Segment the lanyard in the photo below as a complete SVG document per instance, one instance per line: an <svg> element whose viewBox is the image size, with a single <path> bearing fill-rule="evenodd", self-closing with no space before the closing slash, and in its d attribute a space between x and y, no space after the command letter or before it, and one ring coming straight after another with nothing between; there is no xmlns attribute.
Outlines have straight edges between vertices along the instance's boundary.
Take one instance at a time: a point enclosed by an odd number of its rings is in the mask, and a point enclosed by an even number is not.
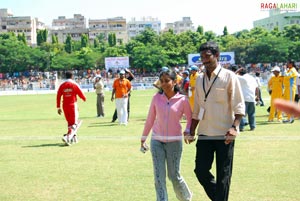
<svg viewBox="0 0 300 201"><path fill-rule="evenodd" d="M206 93L205 86L205 78L203 75L203 90L205 94L205 98L204 101L205 103L210 92L213 85L218 77L219 74L222 68L221 67L217 74L212 83L207 92Z"/></svg>

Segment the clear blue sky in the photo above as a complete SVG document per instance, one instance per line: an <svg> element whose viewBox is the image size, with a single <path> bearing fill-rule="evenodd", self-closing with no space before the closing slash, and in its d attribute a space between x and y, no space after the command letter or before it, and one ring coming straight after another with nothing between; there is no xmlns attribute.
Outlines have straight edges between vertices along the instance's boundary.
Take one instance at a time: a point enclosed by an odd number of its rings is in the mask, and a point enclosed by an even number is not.
<svg viewBox="0 0 300 201"><path fill-rule="evenodd" d="M282 2L282 3L291 2L297 3L300 8L300 0L271 1L253 0L244 1L230 0L221 1L183 0L105 0L20 0L1 0L0 8L9 8L13 12L14 16L29 16L36 17L50 26L53 19L57 19L60 16L66 16L66 18L72 18L74 14L82 14L87 19L103 19L121 16L125 18L129 21L134 17L138 20L142 17L150 16L161 20L162 28L169 22L179 21L184 17L190 17L194 24L195 28L199 25L203 26L205 31L212 31L218 34L222 34L224 26L227 26L229 33L253 28L253 21L267 17L269 12L260 10L261 3Z"/></svg>

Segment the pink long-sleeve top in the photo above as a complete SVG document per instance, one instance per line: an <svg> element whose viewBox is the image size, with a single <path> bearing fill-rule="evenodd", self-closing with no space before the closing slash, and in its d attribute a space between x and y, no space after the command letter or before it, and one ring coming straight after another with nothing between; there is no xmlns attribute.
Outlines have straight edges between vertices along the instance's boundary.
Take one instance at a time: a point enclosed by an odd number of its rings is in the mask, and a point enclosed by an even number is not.
<svg viewBox="0 0 300 201"><path fill-rule="evenodd" d="M184 114L187 121L186 125L185 132L189 133L189 129L191 124L191 119L192 113L188 98L184 95L178 93L169 99L164 94L157 93L153 97L149 110L147 119L144 127L143 134L141 140L145 141L152 128L152 138L164 142L169 142L182 140L182 132L181 119Z"/></svg>

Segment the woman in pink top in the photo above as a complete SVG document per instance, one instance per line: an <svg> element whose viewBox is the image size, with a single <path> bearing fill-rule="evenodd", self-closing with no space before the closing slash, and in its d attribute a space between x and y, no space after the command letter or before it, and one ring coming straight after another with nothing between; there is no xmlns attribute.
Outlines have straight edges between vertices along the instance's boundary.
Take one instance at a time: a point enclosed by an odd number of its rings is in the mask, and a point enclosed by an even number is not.
<svg viewBox="0 0 300 201"><path fill-rule="evenodd" d="M141 139L141 151L149 149L145 142L152 128L151 149L153 163L156 195L158 201L168 200L166 184L166 166L168 171L168 178L171 180L177 199L186 201L191 200L192 194L180 173L180 164L182 152L182 129L180 121L183 115L185 115L187 122L184 134L185 138L189 139L189 130L191 123L191 109L188 98L186 96L179 93L179 88L176 84L176 73L169 70L161 72L159 77L161 85L161 91L154 95L151 103Z"/></svg>

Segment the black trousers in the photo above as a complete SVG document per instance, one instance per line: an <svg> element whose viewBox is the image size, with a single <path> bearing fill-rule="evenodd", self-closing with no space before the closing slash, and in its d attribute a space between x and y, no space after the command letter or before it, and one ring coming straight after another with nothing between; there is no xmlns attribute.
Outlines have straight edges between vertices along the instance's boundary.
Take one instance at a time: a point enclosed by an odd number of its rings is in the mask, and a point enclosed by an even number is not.
<svg viewBox="0 0 300 201"><path fill-rule="evenodd" d="M295 94L294 102L295 101L297 104L299 102L299 98L298 94Z"/></svg>
<svg viewBox="0 0 300 201"><path fill-rule="evenodd" d="M260 106L264 106L264 103L262 99L261 93L261 89L259 89L259 96Z"/></svg>
<svg viewBox="0 0 300 201"><path fill-rule="evenodd" d="M213 139L203 136L199 136L196 146L197 150L196 154L195 167L194 171L196 175L198 180L203 187L205 191L209 198L213 201L226 201L228 200L230 184L232 172L232 167L234 151L234 141L227 145L225 144L223 139L219 137L219 139ZM215 180L215 176L210 172L214 158L216 156L216 176L217 180Z"/></svg>
<svg viewBox="0 0 300 201"><path fill-rule="evenodd" d="M129 121L130 107L130 94L128 97L127 111L128 113L128 119ZM113 122L117 120L118 116L117 118L117 109L115 109L112 119Z"/></svg>

